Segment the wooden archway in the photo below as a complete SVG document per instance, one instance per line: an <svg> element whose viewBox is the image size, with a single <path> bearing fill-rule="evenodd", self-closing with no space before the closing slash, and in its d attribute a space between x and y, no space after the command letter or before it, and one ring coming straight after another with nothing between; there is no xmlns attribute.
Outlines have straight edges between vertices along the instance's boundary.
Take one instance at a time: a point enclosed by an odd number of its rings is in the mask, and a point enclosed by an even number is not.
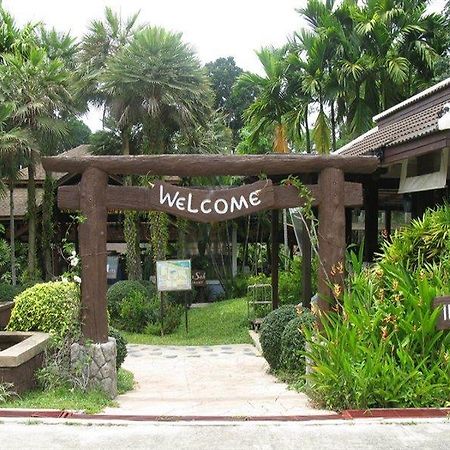
<svg viewBox="0 0 450 450"><path fill-rule="evenodd" d="M362 186L357 183L347 183L344 179L344 173L365 174L374 172L378 166L378 159L374 157L345 157L338 155L310 155L290 154L286 155L177 155L131 156L48 157L41 160L46 171L77 173L82 173L81 182L76 186L66 186L58 188L58 206L65 210L80 210L87 220L79 226L80 255L82 262L82 324L84 337L94 342L106 342L108 334L106 294L106 231L108 211L129 209L142 210L157 210L199 221L211 221L226 220L264 209L274 210L301 206L303 202L295 186L274 186L269 179L233 190L185 190L162 183L157 183L151 188L116 186L108 186L108 175L116 174L127 175L135 174L160 176L175 175L183 177L231 175L242 176L256 176L262 174L272 176L318 173L318 184L309 187L319 212L319 253L322 264L319 270L319 308L325 312L330 306L329 299L333 296L328 282L342 286L344 277L331 269L339 262L344 262L345 250L345 206L359 206L362 202ZM168 202L166 193L171 195Z"/></svg>

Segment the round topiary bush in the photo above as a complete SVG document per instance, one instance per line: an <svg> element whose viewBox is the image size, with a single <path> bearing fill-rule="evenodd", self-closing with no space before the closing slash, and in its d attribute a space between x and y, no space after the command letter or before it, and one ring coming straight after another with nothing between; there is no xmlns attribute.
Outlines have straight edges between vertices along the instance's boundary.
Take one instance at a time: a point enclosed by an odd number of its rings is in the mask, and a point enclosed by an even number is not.
<svg viewBox="0 0 450 450"><path fill-rule="evenodd" d="M304 351L305 343L305 337L303 331L305 327L311 329L315 322L315 317L309 310L301 307L297 307L297 312L298 316L291 320L286 326L282 334L281 341L281 349L280 366L284 369L305 372L305 359L302 353Z"/></svg>
<svg viewBox="0 0 450 450"><path fill-rule="evenodd" d="M125 338L122 333L121 333L116 329L110 326L109 331L109 336L115 338L116 342L117 353L116 360L116 369L118 370L121 366L124 361L126 356L127 356L127 347L126 349L127 342Z"/></svg>
<svg viewBox="0 0 450 450"><path fill-rule="evenodd" d="M19 286L13 286L7 283L2 282L1 284L0 282L0 302L12 301L17 294L22 290Z"/></svg>
<svg viewBox="0 0 450 450"><path fill-rule="evenodd" d="M144 286L140 281L128 280L124 280L111 285L107 292L107 298L108 310L112 323L119 323L120 319L121 305L124 299L133 295L136 294L141 296L150 298L148 286Z"/></svg>
<svg viewBox="0 0 450 450"><path fill-rule="evenodd" d="M296 311L296 307L293 305L284 305L268 314L261 324L260 333L260 342L263 354L272 369L279 369L281 352L281 340L284 329L289 322L297 316Z"/></svg>
<svg viewBox="0 0 450 450"><path fill-rule="evenodd" d="M47 332L60 339L78 336L80 332L80 320L79 316L80 308L80 292L79 287L76 283L62 282L57 281L37 284L27 289L15 297L15 303L7 329L11 331L38 331Z"/></svg>

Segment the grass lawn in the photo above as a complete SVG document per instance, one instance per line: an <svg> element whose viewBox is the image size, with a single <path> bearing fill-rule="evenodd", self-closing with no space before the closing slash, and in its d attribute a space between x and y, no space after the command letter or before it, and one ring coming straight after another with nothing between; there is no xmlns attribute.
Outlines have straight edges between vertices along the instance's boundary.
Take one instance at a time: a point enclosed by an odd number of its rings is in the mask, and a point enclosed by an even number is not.
<svg viewBox="0 0 450 450"><path fill-rule="evenodd" d="M184 316L178 329L172 334L164 336L155 336L146 334L124 333L125 336L129 343L161 345L217 345L226 344L249 343L251 342L248 332L247 309L247 303L245 298L235 299L217 302L202 308L194 308L189 310L188 315L188 323L189 331L187 335L185 329Z"/></svg>
<svg viewBox="0 0 450 450"><path fill-rule="evenodd" d="M7 401L0 404L1 408L53 409L64 410L81 410L87 413L98 413L108 406L117 406L117 402L111 399L101 391L95 391L83 392L79 390L72 390L68 388L60 387L62 388L47 390L36 390L28 392L19 397L12 397ZM124 369L119 369L118 376L118 390L119 394L132 390L134 386L134 378L132 373Z"/></svg>

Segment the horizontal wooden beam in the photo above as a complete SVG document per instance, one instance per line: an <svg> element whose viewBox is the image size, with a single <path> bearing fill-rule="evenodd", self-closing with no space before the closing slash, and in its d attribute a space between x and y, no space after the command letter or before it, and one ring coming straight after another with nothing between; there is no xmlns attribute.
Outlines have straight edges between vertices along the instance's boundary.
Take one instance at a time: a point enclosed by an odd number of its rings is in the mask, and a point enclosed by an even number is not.
<svg viewBox="0 0 450 450"><path fill-rule="evenodd" d="M335 168L340 169L347 173L372 173L378 168L379 164L378 158L370 156L314 155L298 154L238 155L152 155L118 156L50 157L41 158L45 170L57 172L79 173L83 172L89 167L94 167L110 174L132 174L188 177L195 176L214 176L225 175L248 176L263 174L270 175L285 175L303 173L316 173L326 168Z"/></svg>
<svg viewBox="0 0 450 450"><path fill-rule="evenodd" d="M204 222L227 220L254 213L262 209L281 209L298 207L304 205L304 199L300 198L297 188L293 186L278 186L266 185L267 181L262 181L235 189L215 190L201 190L181 188L173 186L173 190L197 192L203 197L213 201L226 193L228 198L234 193L241 195L247 195L256 189L261 189L260 197L262 208L243 209L234 211L234 213L221 217L217 215L211 216L200 215L187 211L179 211L165 204L161 206L160 197L160 192L154 188L122 186L108 186L106 194L107 210L112 211L135 210L143 211L156 210L165 212L192 220ZM80 210L80 198L79 185L74 186L62 186L58 188L58 207L64 210ZM345 207L359 207L363 204L362 184L348 182L344 184L345 202ZM317 206L321 203L320 193L318 185L307 185L313 199L313 206ZM193 204L192 208L199 209L197 204Z"/></svg>

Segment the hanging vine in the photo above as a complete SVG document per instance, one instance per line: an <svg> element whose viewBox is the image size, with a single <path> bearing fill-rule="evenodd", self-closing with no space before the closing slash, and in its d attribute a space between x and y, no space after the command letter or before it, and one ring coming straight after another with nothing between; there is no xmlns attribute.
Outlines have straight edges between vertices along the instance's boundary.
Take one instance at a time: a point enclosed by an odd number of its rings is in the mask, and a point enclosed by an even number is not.
<svg viewBox="0 0 450 450"><path fill-rule="evenodd" d="M139 217L139 213L136 211L124 211L124 238L127 245L126 262L126 266L129 280L138 280L142 279L142 270L140 248L139 227L138 229Z"/></svg>
<svg viewBox="0 0 450 450"><path fill-rule="evenodd" d="M165 259L168 251L169 239L169 215L163 212L149 211L147 214L149 225L150 242L152 251L152 255L154 262ZM153 187L153 183L156 179L156 177L148 177L143 178L143 183L148 186Z"/></svg>
<svg viewBox="0 0 450 450"><path fill-rule="evenodd" d="M44 192L42 204L42 228L41 243L44 257L45 269L45 276L47 280L51 279L53 270L52 252L54 235L53 216L53 211L55 200L55 180L50 176L46 176L44 182Z"/></svg>

